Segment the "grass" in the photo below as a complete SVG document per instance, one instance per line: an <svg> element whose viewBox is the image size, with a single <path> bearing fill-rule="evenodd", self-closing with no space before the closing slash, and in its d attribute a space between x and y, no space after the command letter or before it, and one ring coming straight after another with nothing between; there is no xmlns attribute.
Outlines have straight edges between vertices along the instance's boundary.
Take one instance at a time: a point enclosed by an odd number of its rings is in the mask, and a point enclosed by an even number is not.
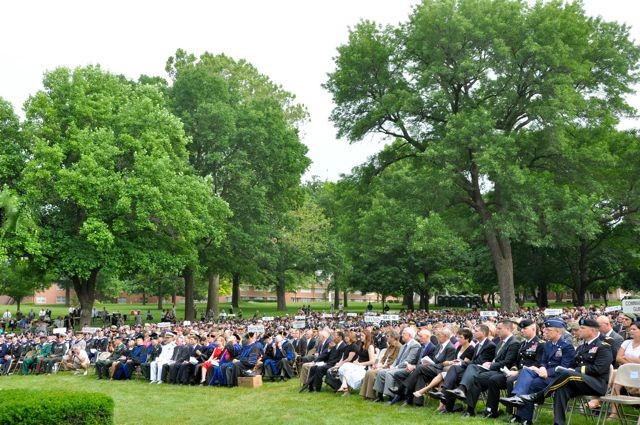
<svg viewBox="0 0 640 425"><path fill-rule="evenodd" d="M506 415L494 420L461 418L459 414L440 415L435 412L436 403L432 400L426 408L411 408L364 401L356 394L346 397L336 395L325 386L321 393L298 393L298 383L297 378L283 383L266 383L261 387L253 389L241 388L191 387L168 385L151 385L140 379L128 381L97 381L94 376L75 376L65 372L48 376L2 376L0 380L2 389L46 389L52 391L70 389L103 393L112 397L115 402L115 425L156 425L222 423L234 424L287 425L302 425L317 424L346 425L369 424L373 425L429 423L434 425L457 423L467 423L471 425L502 425ZM551 410L543 409L538 424L553 423ZM587 421L581 414L573 414L572 423L576 425L586 425ZM478 411L482 407L479 402Z"/></svg>

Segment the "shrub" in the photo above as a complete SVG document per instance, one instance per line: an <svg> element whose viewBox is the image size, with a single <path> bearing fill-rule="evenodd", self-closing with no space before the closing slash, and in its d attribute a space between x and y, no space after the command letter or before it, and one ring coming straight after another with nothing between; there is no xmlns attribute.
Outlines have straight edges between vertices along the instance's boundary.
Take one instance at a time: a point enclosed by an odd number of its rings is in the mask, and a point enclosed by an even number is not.
<svg viewBox="0 0 640 425"><path fill-rule="evenodd" d="M40 425L45 424L68 425L98 425L113 424L114 402L112 398L104 394L83 392L44 390L1 390L0 395L0 424L25 425Z"/></svg>

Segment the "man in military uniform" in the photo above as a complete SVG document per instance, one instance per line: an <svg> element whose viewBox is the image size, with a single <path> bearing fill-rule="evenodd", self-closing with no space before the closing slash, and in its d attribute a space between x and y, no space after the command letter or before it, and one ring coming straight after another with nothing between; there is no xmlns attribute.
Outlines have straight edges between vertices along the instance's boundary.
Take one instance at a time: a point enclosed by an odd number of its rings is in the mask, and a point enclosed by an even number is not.
<svg viewBox="0 0 640 425"><path fill-rule="evenodd" d="M59 334L56 341L52 344L51 352L48 357L42 360L42 366L43 372L48 374L52 373L53 367L55 364L61 362L68 349L68 345L64 334Z"/></svg>
<svg viewBox="0 0 640 425"><path fill-rule="evenodd" d="M36 367L36 374L40 374L42 370L42 366L45 359L46 359L50 356L55 340L53 335L49 335L41 346L40 352L38 354L36 358L35 369Z"/></svg>
<svg viewBox="0 0 640 425"><path fill-rule="evenodd" d="M569 400L573 397L584 395L604 395L607 389L610 372L613 360L610 347L606 342L599 340L599 323L595 320L582 318L579 323L578 336L584 342L577 348L573 369L556 368L557 376L541 391L520 396L525 403L531 403L535 404L543 402L544 398L554 393L554 425L565 425L565 416Z"/></svg>
<svg viewBox="0 0 640 425"><path fill-rule="evenodd" d="M542 359L536 364L521 368L512 392L514 396L500 399L505 405L517 407L515 414L511 418L510 422L514 423L518 422L524 425L531 425L533 416L533 404L523 403L519 396L524 394L535 393L545 388L557 375L555 370L558 365L568 369L573 366L575 355L575 350L572 344L563 338L564 322L559 319L550 319L545 322L544 335L546 342L543 347Z"/></svg>
<svg viewBox="0 0 640 425"><path fill-rule="evenodd" d="M38 359L46 342L46 336L42 335L37 339L39 339L39 343L35 341L31 344L31 348L27 351L23 360L21 372L22 375L27 375L33 364L37 364Z"/></svg>
<svg viewBox="0 0 640 425"><path fill-rule="evenodd" d="M116 335L114 339L114 351L108 359L104 360L98 360L95 365L97 379L109 378L109 369L114 362L122 358L126 358L127 348L123 342L123 339L121 335Z"/></svg>
<svg viewBox="0 0 640 425"><path fill-rule="evenodd" d="M147 348L147 352L146 361L142 363L140 367L144 377L147 381L150 380L150 366L152 362L156 360L162 351L162 342L161 337L154 333L151 338L151 345Z"/></svg>

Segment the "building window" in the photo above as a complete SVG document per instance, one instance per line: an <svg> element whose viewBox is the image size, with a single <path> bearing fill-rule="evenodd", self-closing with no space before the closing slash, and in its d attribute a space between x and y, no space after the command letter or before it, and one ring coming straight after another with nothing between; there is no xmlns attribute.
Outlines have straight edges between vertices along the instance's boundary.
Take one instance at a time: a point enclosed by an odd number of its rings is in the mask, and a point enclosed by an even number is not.
<svg viewBox="0 0 640 425"><path fill-rule="evenodd" d="M126 304L128 303L128 299L126 298L118 298L118 304Z"/></svg>
<svg viewBox="0 0 640 425"><path fill-rule="evenodd" d="M57 296L56 299L56 304L65 304L66 302L66 297L64 296Z"/></svg>
<svg viewBox="0 0 640 425"><path fill-rule="evenodd" d="M46 304L46 297L44 296L36 296L35 303L38 304Z"/></svg>

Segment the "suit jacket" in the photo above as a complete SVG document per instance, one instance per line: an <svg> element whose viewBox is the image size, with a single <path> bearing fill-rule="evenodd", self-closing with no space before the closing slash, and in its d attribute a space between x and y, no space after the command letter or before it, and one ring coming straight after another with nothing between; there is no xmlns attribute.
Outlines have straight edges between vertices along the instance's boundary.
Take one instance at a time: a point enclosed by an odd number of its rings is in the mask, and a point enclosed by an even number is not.
<svg viewBox="0 0 640 425"><path fill-rule="evenodd" d="M435 368L436 372L444 369L443 362L453 360L456 355L456 349L450 341L446 341L448 342L444 345L444 349L440 344L437 348L433 358L434 363L432 366ZM426 360L423 364L429 364Z"/></svg>
<svg viewBox="0 0 640 425"><path fill-rule="evenodd" d="M518 355L521 343L516 337L512 335L507 340L502 343L502 347L496 349L496 356L491 365L490 370L498 371L504 367L509 369L513 366L517 365Z"/></svg>
<svg viewBox="0 0 640 425"><path fill-rule="evenodd" d="M182 345L180 346L176 346L174 349L173 354L171 360L175 361L177 363L181 363L189 360L190 348L188 345Z"/></svg>
<svg viewBox="0 0 640 425"><path fill-rule="evenodd" d="M403 345L398 356L392 366L393 367L401 369L406 369L407 364L411 364L416 365L420 359L419 360L421 345L415 339L411 339L410 341Z"/></svg>
<svg viewBox="0 0 640 425"><path fill-rule="evenodd" d="M323 344L319 342L319 346L318 347L319 351L317 351L318 355L315 361L319 362L323 362L327 361L328 358L330 353L335 350L330 348L329 344L331 340L329 337Z"/></svg>
<svg viewBox="0 0 640 425"><path fill-rule="evenodd" d="M456 355L456 349L450 341L447 341L443 348L439 345L436 350L433 360L436 365L441 365L445 361L450 361L454 359Z"/></svg>
<svg viewBox="0 0 640 425"><path fill-rule="evenodd" d="M614 331L609 334L611 335L606 336L600 332L600 339L610 345L614 361L621 346L624 340L622 336ZM617 367L617 364L613 365Z"/></svg>
<svg viewBox="0 0 640 425"><path fill-rule="evenodd" d="M389 366L395 361L399 353L401 348L401 344L396 340L395 344L389 344L385 352L380 361L380 363L384 365Z"/></svg>
<svg viewBox="0 0 640 425"><path fill-rule="evenodd" d="M472 359L471 364L482 364L486 362L490 362L494 359L496 351L496 346L490 339L485 339L482 345L479 350L474 349L474 355Z"/></svg>
<svg viewBox="0 0 640 425"><path fill-rule="evenodd" d="M340 361L342 357L348 346L344 341L342 341L337 345L330 351L327 359L325 362L327 366L332 367L339 361Z"/></svg>
<svg viewBox="0 0 640 425"><path fill-rule="evenodd" d="M420 353L420 358L429 357L433 359L436 353L437 345L435 344L431 341L428 342L422 346Z"/></svg>

